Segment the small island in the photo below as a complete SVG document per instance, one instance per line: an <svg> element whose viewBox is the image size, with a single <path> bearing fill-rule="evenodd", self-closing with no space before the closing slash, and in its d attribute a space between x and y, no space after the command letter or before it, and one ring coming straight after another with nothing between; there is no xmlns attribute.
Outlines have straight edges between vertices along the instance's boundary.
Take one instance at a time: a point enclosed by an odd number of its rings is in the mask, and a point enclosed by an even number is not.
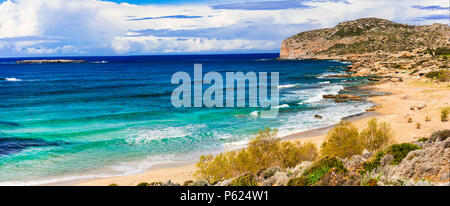
<svg viewBox="0 0 450 206"><path fill-rule="evenodd" d="M86 61L82 60L76 60L58 59L51 59L45 60L45 59L43 60L26 60L16 61L17 64L37 64L54 63L86 63Z"/></svg>

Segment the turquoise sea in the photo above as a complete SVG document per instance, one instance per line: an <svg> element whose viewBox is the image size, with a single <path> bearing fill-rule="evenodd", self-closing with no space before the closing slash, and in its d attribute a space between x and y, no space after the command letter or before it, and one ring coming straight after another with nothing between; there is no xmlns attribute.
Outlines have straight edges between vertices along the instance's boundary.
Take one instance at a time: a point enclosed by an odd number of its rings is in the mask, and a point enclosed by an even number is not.
<svg viewBox="0 0 450 206"><path fill-rule="evenodd" d="M15 64L17 60L31 58L20 58L0 59L0 185L31 185L137 173L142 172L159 164L174 164L196 161L200 155L219 152L244 146L256 131L267 126L279 129L280 136L337 124L341 118L362 113L373 104L369 102L354 101L339 103L323 99L322 95L348 91L344 89L366 83L365 79L333 78L328 75L341 74L349 63L326 60L277 61L278 54L231 54L225 55L129 56L125 57L69 57L65 59L82 59L88 63L66 64ZM178 85L171 85L171 77L175 72L184 71L192 74L196 63L203 64L203 72L215 71L223 74L230 71L280 72L280 112L277 119L263 119L252 115L259 108L174 108L171 103L171 93ZM316 119L313 115L321 115L324 119ZM359 95L368 95L362 91Z"/></svg>

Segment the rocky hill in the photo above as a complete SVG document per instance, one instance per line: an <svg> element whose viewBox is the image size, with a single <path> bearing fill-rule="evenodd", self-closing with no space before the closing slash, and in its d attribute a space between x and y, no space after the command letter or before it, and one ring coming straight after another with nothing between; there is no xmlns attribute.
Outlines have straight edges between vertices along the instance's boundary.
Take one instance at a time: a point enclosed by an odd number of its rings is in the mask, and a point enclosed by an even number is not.
<svg viewBox="0 0 450 206"><path fill-rule="evenodd" d="M446 48L450 47L450 26L442 24L437 24L422 26L416 26L396 23L391 21L375 18L363 18L358 20L343 22L332 28L321 29L303 32L284 40L281 47L280 59L297 59L320 58L332 58L343 55L369 53L379 51L389 52L410 51L417 49L427 49Z"/></svg>

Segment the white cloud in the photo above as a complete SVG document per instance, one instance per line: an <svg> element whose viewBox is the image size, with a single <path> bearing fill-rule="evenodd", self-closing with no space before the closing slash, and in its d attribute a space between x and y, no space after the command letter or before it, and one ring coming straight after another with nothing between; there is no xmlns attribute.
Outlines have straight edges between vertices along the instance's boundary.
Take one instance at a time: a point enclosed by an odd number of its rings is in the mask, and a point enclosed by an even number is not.
<svg viewBox="0 0 450 206"><path fill-rule="evenodd" d="M32 53L45 54L54 53L77 54L81 53L94 54L98 51L102 54L152 53L175 52L240 51L278 51L281 40L293 34L312 28L331 27L342 21L355 19L363 17L378 17L406 23L420 24L441 23L450 23L445 19L420 19L419 17L446 14L447 10L428 10L412 8L411 5L418 5L417 1L409 0L392 1L386 0L375 1L369 0L347 0L350 4L340 1L324 1L306 2L309 8L274 10L240 10L214 9L208 4L170 5L136 5L93 0L7 0L0 4L0 55L10 55L14 53L18 55ZM429 0L423 6L438 6L448 7L448 0ZM220 29L221 33L216 35L209 33L209 36L195 35L195 31L202 31ZM17 40L18 37L34 37L46 40ZM155 35L151 31L165 31L166 35ZM189 36L177 31L191 31Z"/></svg>
<svg viewBox="0 0 450 206"><path fill-rule="evenodd" d="M70 45L64 45L66 46L52 48L48 48L40 46L36 47L30 47L25 49L25 52L29 54L54 54L61 53L63 54L68 53L77 52L77 50L74 46Z"/></svg>
<svg viewBox="0 0 450 206"><path fill-rule="evenodd" d="M137 52L148 53L163 52L167 53L182 52L194 52L217 51L251 50L254 49L272 49L274 46L279 47L275 42L271 42L259 40L249 40L241 39L223 40L203 38L185 38L181 39L176 37L166 37L144 36L140 36L138 37L116 37L112 43L112 47L116 53L133 53Z"/></svg>

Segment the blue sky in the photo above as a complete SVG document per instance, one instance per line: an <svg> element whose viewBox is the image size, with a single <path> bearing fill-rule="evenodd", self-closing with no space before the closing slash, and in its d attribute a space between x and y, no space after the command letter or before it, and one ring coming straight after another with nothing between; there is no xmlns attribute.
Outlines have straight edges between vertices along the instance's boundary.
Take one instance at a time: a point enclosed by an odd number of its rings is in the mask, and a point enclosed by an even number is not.
<svg viewBox="0 0 450 206"><path fill-rule="evenodd" d="M404 0L395 1L387 0L243 0L199 0L195 1L179 0L113 0L109 1L89 0L0 0L0 57L33 56L123 55L169 54L278 52L282 40L302 31L334 26L340 22L365 17L379 17L403 23L419 25L438 23L449 24L449 0L430 0L426 1Z"/></svg>

